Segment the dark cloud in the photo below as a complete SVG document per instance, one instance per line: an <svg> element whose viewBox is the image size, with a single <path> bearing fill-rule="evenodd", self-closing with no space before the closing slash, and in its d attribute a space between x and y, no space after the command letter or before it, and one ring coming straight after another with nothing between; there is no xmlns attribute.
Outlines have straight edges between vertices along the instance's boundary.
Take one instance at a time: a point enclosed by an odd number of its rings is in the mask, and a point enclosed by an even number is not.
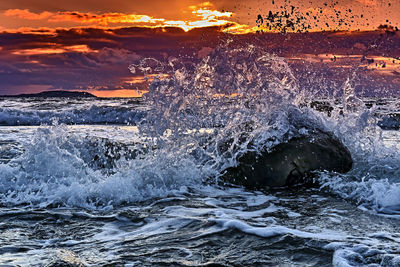
<svg viewBox="0 0 400 267"><path fill-rule="evenodd" d="M395 60L392 65L387 58L400 58L400 33L384 31L349 33L320 33L298 34L229 35L222 33L218 27L196 29L186 32L179 28L149 28L133 27L116 29L58 29L53 34L5 33L0 34L0 94L16 94L28 88L78 89L99 88L111 90L119 88L138 88L141 84L130 85L127 81L136 77L129 72L128 65L146 57L152 57L164 62L172 57L181 58L194 63L199 61L203 52L210 51L219 44L224 44L226 39L232 40L231 46L240 46L252 44L268 48L269 53L285 57L290 61L302 84L308 84L310 88L319 88L315 77L310 77L308 71L312 69L320 71L332 77L336 75L339 82L345 75L339 71L345 62L339 60L334 62L331 54L342 55L360 55L350 63L357 65L363 54L378 63L383 56L388 61L386 69L382 69L377 65L362 69L373 77L390 77L375 80L380 83L384 80L390 81L400 69L400 60ZM144 74L136 72L137 79ZM368 87L374 85L372 80ZM300 60L290 60L294 58L300 58Z"/></svg>
<svg viewBox="0 0 400 267"><path fill-rule="evenodd" d="M389 24L400 28L400 1L396 0L391 1L377 0L339 0L335 1L317 0L269 0L265 1L253 0L212 0L208 1L190 0L173 0L169 1L155 0L151 1L139 0L132 1L120 0L109 1L105 0L61 0L57 1L43 0L1 0L0 5L0 26L9 29L15 29L21 27L74 27L92 25L108 25L113 24L106 17L112 13L119 13L123 17L127 15L145 15L154 18L177 21L196 17L189 6L195 6L199 7L206 2L211 9L230 11L234 13L230 20L242 24L255 26L258 14L267 15L269 11L288 11L293 6L302 14L311 14L307 19L307 23L311 25L317 30L330 28L351 29L375 29L381 24ZM19 15L11 16L6 16L5 12L11 9L19 9ZM130 19L124 26L132 26Z"/></svg>
<svg viewBox="0 0 400 267"><path fill-rule="evenodd" d="M90 86L119 86L121 82L121 77L130 75L128 65L135 60L137 60L141 57L135 53L123 49L109 48L104 48L95 53L66 53L43 55L31 55L27 57L15 57L8 56L9 60L13 60L14 64L0 63L0 88L4 91L11 85L37 84L35 85L50 85L54 88L61 89L74 89L79 87L86 88Z"/></svg>
<svg viewBox="0 0 400 267"><path fill-rule="evenodd" d="M164 59L169 56L177 56L181 54L192 54L198 45L201 38L199 31L185 32L179 28L152 29L148 28L123 28L114 30L96 29L73 29L67 30L59 29L53 34L6 33L0 34L0 91L4 94L17 94L9 89L21 88L25 85L47 85L55 89L70 89L99 87L112 89L127 88L126 79L132 76L128 68L130 64L144 57L151 57ZM202 29L204 35L209 36L208 40L210 44L217 41L217 37L220 33L218 28Z"/></svg>
<svg viewBox="0 0 400 267"><path fill-rule="evenodd" d="M66 11L95 12L127 12L150 15L160 16L169 19L178 19L183 17L182 11L191 5L196 5L206 1L190 0L171 0L167 1L163 0L154 0L150 1L146 0L137 0L133 1L119 0L115 0L111 1L107 0L60 0L56 1L42 0L2 0L0 3L0 10L15 9L28 9L34 12L51 11L49 12Z"/></svg>

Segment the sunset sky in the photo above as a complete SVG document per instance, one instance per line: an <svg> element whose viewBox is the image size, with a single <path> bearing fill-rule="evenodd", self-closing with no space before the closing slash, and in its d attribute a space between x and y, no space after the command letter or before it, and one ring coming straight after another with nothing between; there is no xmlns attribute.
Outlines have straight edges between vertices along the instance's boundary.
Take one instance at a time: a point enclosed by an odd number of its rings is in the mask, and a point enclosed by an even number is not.
<svg viewBox="0 0 400 267"><path fill-rule="evenodd" d="M372 31L384 24L392 26L394 30L400 26L400 0L389 1L375 0L302 1L266 1L244 0L237 1L219 0L205 2L194 0L179 1L143 0L130 1L126 0L60 0L56 1L42 0L1 0L0 5L0 95L39 92L45 90L87 90L100 96L131 96L137 93L134 89L146 90L143 74L130 74L128 65L147 56L166 59L172 56L177 57L182 54L194 56L194 61L199 60L222 39L230 37L247 42L254 36L258 41L261 37L255 32L261 29L265 32L277 30L266 27L268 12L291 12L293 18L300 18L301 23L295 27L302 31L305 24L313 34L324 31ZM361 36L348 34L348 41L352 47L358 43L359 48L343 53L344 47L335 44L343 41L342 37L334 36L333 47L324 51L313 41L314 46L310 52L290 44L292 51L288 48L283 56L291 60L300 57L309 61L324 62L323 54L355 54L361 56L363 48L368 49L367 39L379 35ZM391 76L389 80L396 80L398 48L394 45L390 55L380 48L370 55L388 63L380 73ZM270 38L265 38L263 45L274 46ZM259 13L264 20L258 22L259 28L256 21ZM399 36L398 31L392 39L397 42ZM283 51L275 47L274 53L278 54ZM302 54L294 55L294 51L301 50ZM299 43L308 47L304 40ZM316 38L326 38L324 34Z"/></svg>
<svg viewBox="0 0 400 267"><path fill-rule="evenodd" d="M226 21L233 21L240 24L255 26L257 14L267 14L271 10L280 10L293 5L300 12L318 16L315 22L315 29L328 28L325 22L332 23L332 28L336 28L335 20L344 19L349 25L343 25L341 29L374 29L381 24L387 24L398 25L400 21L400 0L391 1L381 0L342 0L334 1L312 0L293 1L273 0L266 1L254 0L213 0L208 2L196 0L173 0L169 1L155 0L116 0L112 1L104 0L61 0L57 1L41 0L2 0L0 4L0 25L3 30L18 29L25 27L35 28L44 27L53 28L60 27L64 28L81 26L88 27L114 27L140 25L157 26L179 26L186 28L192 26L202 26L219 24L215 20Z"/></svg>

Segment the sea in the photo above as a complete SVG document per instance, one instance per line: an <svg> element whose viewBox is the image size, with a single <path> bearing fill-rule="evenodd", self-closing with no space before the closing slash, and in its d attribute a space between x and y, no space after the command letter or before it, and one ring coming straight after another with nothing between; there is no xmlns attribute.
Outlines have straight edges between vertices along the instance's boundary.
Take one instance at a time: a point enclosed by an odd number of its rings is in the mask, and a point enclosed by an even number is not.
<svg viewBox="0 0 400 267"><path fill-rule="evenodd" d="M189 67L175 59L165 63L157 62L145 68L144 64L129 66L132 72L152 73L149 92L140 98L8 98L0 98L0 266L341 266L400 266L400 119L400 98L359 97L352 83L353 72L345 82L326 95L310 93L302 87L285 59L250 46L232 49L220 48L200 62ZM224 183L220 175L229 167L236 166L238 157L251 150L265 151L299 134L306 135L313 124L337 136L349 150L354 162L350 172L343 174L325 171L314 172L314 186L303 186L251 189ZM221 150L228 141L231 145ZM155 69L164 74L158 76Z"/></svg>

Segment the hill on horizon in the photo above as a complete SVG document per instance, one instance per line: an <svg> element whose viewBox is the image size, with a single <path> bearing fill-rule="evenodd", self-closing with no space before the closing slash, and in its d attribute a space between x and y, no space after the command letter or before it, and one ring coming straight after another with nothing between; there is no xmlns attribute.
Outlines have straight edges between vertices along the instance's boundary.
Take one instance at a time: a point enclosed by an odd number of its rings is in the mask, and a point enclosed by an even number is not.
<svg viewBox="0 0 400 267"><path fill-rule="evenodd" d="M75 91L67 91L62 90L58 91L45 91L38 93L32 94L28 94L8 95L4 95L0 97L44 97L42 98L49 97L69 97L73 98L82 97L91 97L96 98L96 96L92 94L87 92Z"/></svg>

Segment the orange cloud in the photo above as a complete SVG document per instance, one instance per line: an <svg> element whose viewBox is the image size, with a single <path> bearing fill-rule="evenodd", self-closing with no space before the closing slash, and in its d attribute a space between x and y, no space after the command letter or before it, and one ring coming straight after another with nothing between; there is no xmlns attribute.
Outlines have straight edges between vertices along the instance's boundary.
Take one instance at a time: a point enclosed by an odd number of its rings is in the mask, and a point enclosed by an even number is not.
<svg viewBox="0 0 400 267"><path fill-rule="evenodd" d="M30 10L24 9L8 9L10 10L6 10L4 13L5 16L13 17L17 17L21 19L34 20L41 20L46 19L54 15L53 14L53 13L45 11L39 14L28 11Z"/></svg>
<svg viewBox="0 0 400 267"><path fill-rule="evenodd" d="M151 74L146 76L141 76L129 77L124 79L124 83L127 84L131 85L138 84L142 84L144 83L153 81L156 77L159 78L167 78L171 76L168 74Z"/></svg>
<svg viewBox="0 0 400 267"><path fill-rule="evenodd" d="M17 55L25 55L23 56L30 55L53 54L60 54L68 52L76 52L85 53L94 52L98 52L97 50L93 50L91 49L86 45L74 45L72 46L57 47L44 48L24 49L12 52L12 54Z"/></svg>
<svg viewBox="0 0 400 267"><path fill-rule="evenodd" d="M60 12L54 13L50 12L34 13L26 9L9 9L4 12L5 16L13 17L17 17L21 19L34 20L46 20L49 22L68 22L91 23L103 25L107 25L113 23L157 23L165 21L164 19L159 19L155 18L145 15L127 14L117 13L107 13L98 15L93 13L71 12Z"/></svg>
<svg viewBox="0 0 400 267"><path fill-rule="evenodd" d="M21 28L13 29L5 29L0 28L0 30L2 29L3 31L4 32L17 34L21 34L40 35L51 35L55 36L56 34L56 29L48 28L39 28L23 27L19 27Z"/></svg>
<svg viewBox="0 0 400 267"><path fill-rule="evenodd" d="M209 2L205 2L201 4L196 6L191 6L188 8L192 10L192 14L202 17L203 20L214 20L218 18L225 17L230 17L234 14L231 12L222 12L217 10L213 10L215 7Z"/></svg>
<svg viewBox="0 0 400 267"><path fill-rule="evenodd" d="M159 19L155 18L145 15L127 14L117 13L107 13L99 15L91 13L71 12L60 12L53 15L49 18L49 22L62 22L67 21L85 23L93 23L103 25L105 26L109 24L126 23L148 23L152 24L159 23L164 21L164 19Z"/></svg>
<svg viewBox="0 0 400 267"><path fill-rule="evenodd" d="M4 12L4 16L15 17L30 20L44 20L51 23L58 22L73 22L87 25L89 24L97 26L108 26L111 24L133 24L150 27L179 27L186 31L196 28L215 26L228 26L224 29L229 30L234 33L235 29L242 30L249 26L240 24L227 20L234 14L231 12L222 12L214 9L213 5L209 2L205 2L196 6L189 6L188 8L191 12L191 17L186 20L167 20L163 18L157 18L146 15L136 14L111 13L97 14L93 13L73 12L67 11L54 13L50 12L34 13L26 9L9 9Z"/></svg>

